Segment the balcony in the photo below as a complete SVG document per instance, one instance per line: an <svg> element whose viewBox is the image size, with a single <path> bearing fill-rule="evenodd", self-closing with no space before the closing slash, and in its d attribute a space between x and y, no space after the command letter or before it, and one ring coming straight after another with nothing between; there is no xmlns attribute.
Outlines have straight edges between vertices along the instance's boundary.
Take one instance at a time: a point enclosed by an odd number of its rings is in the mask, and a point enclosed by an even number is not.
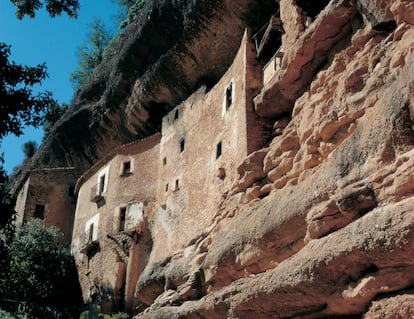
<svg viewBox="0 0 414 319"><path fill-rule="evenodd" d="M86 254L98 245L98 240L93 238L93 228L92 230L86 231L80 236L80 252L84 254Z"/></svg>
<svg viewBox="0 0 414 319"><path fill-rule="evenodd" d="M97 203L103 200L104 198L102 194L102 193L99 188L99 184L95 184L97 185L92 186L90 194L90 201L96 203Z"/></svg>

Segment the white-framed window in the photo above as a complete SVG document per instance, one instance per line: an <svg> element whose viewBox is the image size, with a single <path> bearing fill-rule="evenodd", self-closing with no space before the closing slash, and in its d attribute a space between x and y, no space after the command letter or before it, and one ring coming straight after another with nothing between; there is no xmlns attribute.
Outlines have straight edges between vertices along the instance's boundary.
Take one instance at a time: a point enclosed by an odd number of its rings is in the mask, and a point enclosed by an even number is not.
<svg viewBox="0 0 414 319"><path fill-rule="evenodd" d="M128 232L135 229L144 219L144 204L141 202L131 203L122 205L114 210L114 222L113 226L115 232Z"/></svg>
<svg viewBox="0 0 414 319"><path fill-rule="evenodd" d="M85 223L85 234L87 234L87 238L88 242L93 242L98 240L98 234L99 218L99 214L97 214L95 215Z"/></svg>
<svg viewBox="0 0 414 319"><path fill-rule="evenodd" d="M102 195L106 193L107 191L108 182L109 172L109 166L107 166L99 172L98 176L97 187L97 193L98 195Z"/></svg>

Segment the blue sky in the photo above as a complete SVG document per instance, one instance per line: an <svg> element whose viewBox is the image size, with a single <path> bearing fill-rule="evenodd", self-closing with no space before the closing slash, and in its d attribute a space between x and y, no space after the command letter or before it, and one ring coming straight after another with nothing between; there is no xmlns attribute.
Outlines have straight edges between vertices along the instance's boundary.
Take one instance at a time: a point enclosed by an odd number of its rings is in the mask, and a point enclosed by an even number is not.
<svg viewBox="0 0 414 319"><path fill-rule="evenodd" d="M22 20L18 20L15 15L15 9L10 0L0 0L0 41L12 46L11 51L11 59L19 64L34 66L44 62L47 64L49 78L45 80L39 90L51 91L59 103L70 103L73 96L73 88L69 79L72 72L77 66L76 52L78 47L85 43L90 21L95 17L103 19L108 27L116 28L118 10L118 6L109 0L80 0L80 11L77 19L70 19L65 15L51 19L44 10L38 12L36 18L32 19L26 17ZM43 129L27 128L22 136L18 137L11 135L6 136L1 142L0 153L4 153L5 162L4 167L8 173L23 161L24 156L21 145L30 140L35 140L40 146L43 135Z"/></svg>

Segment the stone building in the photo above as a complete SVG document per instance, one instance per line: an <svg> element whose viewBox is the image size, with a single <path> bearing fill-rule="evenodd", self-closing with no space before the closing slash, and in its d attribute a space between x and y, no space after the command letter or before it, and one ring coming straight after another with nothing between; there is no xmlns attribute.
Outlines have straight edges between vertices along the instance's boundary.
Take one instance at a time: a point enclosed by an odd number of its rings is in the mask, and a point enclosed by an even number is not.
<svg viewBox="0 0 414 319"><path fill-rule="evenodd" d="M147 262L159 262L178 251L212 223L221 201L231 189L237 176L237 168L243 158L263 145L267 137L264 133L265 122L261 121L254 112L253 99L261 84L261 67L257 62L251 37L247 31L232 65L217 84L209 90L202 87L163 118L161 132L142 141L122 146L98 162L79 179L76 188L78 195L72 243L72 252L78 265L79 275L85 301L95 301L99 294L101 310L105 312L136 307L137 303L134 293L139 276Z"/></svg>
<svg viewBox="0 0 414 319"><path fill-rule="evenodd" d="M72 233L76 201L75 196L75 184L80 173L78 169L65 167L53 168L32 169L23 182L18 188L16 202L16 224L21 224L33 218L43 219L46 227L53 226L58 227L64 235L63 241L70 244Z"/></svg>
<svg viewBox="0 0 414 319"><path fill-rule="evenodd" d="M138 275L145 265L151 246L151 238L147 232L147 221L149 213L154 210L158 175L158 166L160 133L140 141L122 146L98 162L79 179L76 187L78 196L72 243L72 252L78 268L79 279L85 300L94 301L100 297L101 311L108 311L124 309L129 309L135 305L132 300Z"/></svg>

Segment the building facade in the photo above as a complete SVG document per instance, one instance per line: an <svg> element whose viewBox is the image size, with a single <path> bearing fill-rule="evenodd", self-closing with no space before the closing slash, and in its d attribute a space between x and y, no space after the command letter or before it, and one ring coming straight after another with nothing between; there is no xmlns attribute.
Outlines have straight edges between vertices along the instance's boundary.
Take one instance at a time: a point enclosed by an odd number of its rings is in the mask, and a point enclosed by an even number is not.
<svg viewBox="0 0 414 319"><path fill-rule="evenodd" d="M253 98L261 87L262 78L261 67L256 58L256 53L250 34L246 32L233 63L218 83L209 91L203 86L163 118L161 133L141 141L123 146L97 163L79 179L76 189L78 195L72 243L72 251L77 264L84 300L99 303L104 313L124 309L131 310L139 303L134 297L134 290L140 274L148 263L159 262L178 251L211 224L222 200L231 189L237 174L237 167L247 155L263 146L265 141L264 128L265 124L254 112Z"/></svg>
<svg viewBox="0 0 414 319"><path fill-rule="evenodd" d="M55 226L60 229L64 236L63 240L66 244L71 242L75 208L76 204L75 193L75 185L80 173L78 169L63 167L61 168L47 168L31 170L24 182L17 193L15 210L17 214L15 223L19 225L33 218L38 218L44 220L45 227Z"/></svg>
<svg viewBox="0 0 414 319"><path fill-rule="evenodd" d="M76 262L84 299L101 304L101 311L108 312L134 307L133 296L137 277L144 266L151 248L150 236L147 231L147 222L150 212L154 210L156 189L158 177L158 162L160 133L141 141L122 146L96 164L79 179L77 186L78 196L75 221L72 242L72 252Z"/></svg>

